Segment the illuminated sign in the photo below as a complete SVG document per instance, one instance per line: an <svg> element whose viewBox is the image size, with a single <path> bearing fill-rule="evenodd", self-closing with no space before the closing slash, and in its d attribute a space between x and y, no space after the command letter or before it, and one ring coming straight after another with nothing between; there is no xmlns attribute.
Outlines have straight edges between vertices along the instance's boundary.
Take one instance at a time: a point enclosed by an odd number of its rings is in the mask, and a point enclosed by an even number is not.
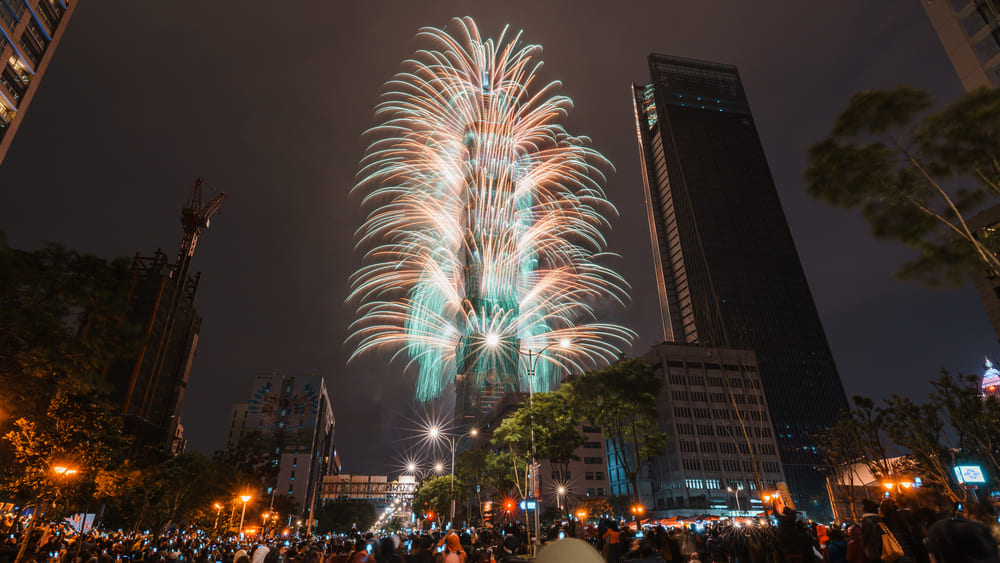
<svg viewBox="0 0 1000 563"><path fill-rule="evenodd" d="M954 470L957 480L961 484L984 484L986 481L980 466L973 466L956 466Z"/></svg>

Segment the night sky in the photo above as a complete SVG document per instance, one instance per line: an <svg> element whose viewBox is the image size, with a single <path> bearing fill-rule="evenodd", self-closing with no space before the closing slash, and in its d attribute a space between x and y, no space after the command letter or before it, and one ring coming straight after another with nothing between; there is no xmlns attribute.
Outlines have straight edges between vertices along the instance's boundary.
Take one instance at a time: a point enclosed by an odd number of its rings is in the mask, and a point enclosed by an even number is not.
<svg viewBox="0 0 1000 563"><path fill-rule="evenodd" d="M929 90L942 102L962 89L918 0L785 2L554 2L136 2L132 0L82 0L0 171L0 225L15 247L32 249L49 240L108 258L162 249L173 256L182 236L178 216L194 178L205 177L209 188L230 194L197 249L193 268L204 272L197 302L205 321L183 411L189 447L208 453L223 446L232 401L246 401L252 376L270 372L325 375L337 420L337 444L346 472L392 472L415 411L412 379L380 359L347 366L346 335L354 309L345 303L349 276L358 264L352 233L360 225L359 200L348 197L380 87L419 46L414 36L420 26L444 26L452 16L473 15L485 36L496 36L505 24L525 30L524 39L544 46L542 79L560 80L577 105L567 125L571 133L588 135L617 168L606 189L620 212L608 240L621 258L615 265L633 286L631 307L609 319L631 327L641 335L630 355L644 352L661 338L629 83L649 81L645 56L653 51L738 65L788 220L847 393L883 397L895 391L922 398L939 367L978 373L984 355L998 352L996 339L971 285L956 291L934 291L894 280L890 273L910 252L895 243L876 243L857 214L828 207L807 196L801 176L807 147L825 135L852 92L904 83Z"/></svg>

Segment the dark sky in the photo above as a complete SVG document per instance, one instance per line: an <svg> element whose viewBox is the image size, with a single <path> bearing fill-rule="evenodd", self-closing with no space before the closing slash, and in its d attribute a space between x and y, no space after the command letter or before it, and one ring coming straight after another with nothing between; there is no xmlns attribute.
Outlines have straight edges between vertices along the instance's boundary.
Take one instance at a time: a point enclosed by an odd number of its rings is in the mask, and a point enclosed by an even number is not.
<svg viewBox="0 0 1000 563"><path fill-rule="evenodd" d="M0 171L0 224L14 246L33 249L46 239L106 257L152 252L160 246L173 255L180 239L179 211L196 176L230 195L196 250L194 268L204 272L197 305L205 319L183 414L190 445L207 453L223 445L230 402L246 400L253 375L268 372L325 374L337 419L337 442L346 471L388 471L414 411L413 380L379 360L346 367L345 337L354 310L344 304L348 276L357 265L352 232L360 224L359 202L347 196L364 149L362 137L381 86L418 47L414 34L420 26L444 26L452 16L473 15L484 35L496 35L505 24L525 30L525 40L544 45L543 79L560 79L577 106L568 123L571 133L589 135L618 168L606 188L621 213L610 236L611 249L623 256L617 265L633 286L633 304L616 319L641 334L634 353L644 352L661 337L629 85L647 81L646 55L653 51L738 65L795 240L847 392L883 397L895 391L921 397L939 367L978 372L983 354L997 352L996 340L973 290L935 291L893 280L890 271L908 255L899 245L875 242L858 216L809 199L801 179L806 147L824 135L852 92L904 83L928 89L941 101L962 91L918 0L699 2L662 1L400 2L136 2L132 0L83 0Z"/></svg>

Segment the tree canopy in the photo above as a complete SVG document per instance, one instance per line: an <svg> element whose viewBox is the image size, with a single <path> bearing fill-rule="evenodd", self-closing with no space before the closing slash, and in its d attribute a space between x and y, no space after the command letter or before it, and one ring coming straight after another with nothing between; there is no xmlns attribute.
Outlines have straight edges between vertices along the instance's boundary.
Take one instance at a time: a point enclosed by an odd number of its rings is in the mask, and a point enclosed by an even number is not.
<svg viewBox="0 0 1000 563"><path fill-rule="evenodd" d="M601 370L590 372L563 386L571 397L578 412L593 424L602 428L603 434L609 442L609 454L623 471L631 485L633 499L638 501L638 473L650 458L661 454L669 435L660 430L657 401L664 384L663 380L655 375L647 364L638 359L630 359L613 364Z"/></svg>
<svg viewBox="0 0 1000 563"><path fill-rule="evenodd" d="M900 279L915 279L931 286L955 286L964 283L970 272L1000 274L1000 262L996 255L1000 240L987 232L977 232L966 219L1000 194L1000 90L982 88L963 95L940 109L932 111L933 101L927 91L904 86L889 89L859 92L851 97L847 107L836 119L830 136L808 149L809 162L804 174L808 192L820 200L847 209L857 209L869 224L875 237L902 242L918 252L917 258L902 265L895 273Z"/></svg>

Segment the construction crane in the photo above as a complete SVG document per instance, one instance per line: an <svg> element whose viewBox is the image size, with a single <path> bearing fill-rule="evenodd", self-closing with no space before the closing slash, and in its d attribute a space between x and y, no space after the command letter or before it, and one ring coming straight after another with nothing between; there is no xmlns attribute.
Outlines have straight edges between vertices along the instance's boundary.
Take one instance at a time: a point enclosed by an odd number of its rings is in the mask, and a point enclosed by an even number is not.
<svg viewBox="0 0 1000 563"><path fill-rule="evenodd" d="M163 369L177 317L183 300L191 263L198 240L203 231L209 227L211 217L219 211L223 200L227 196L224 191L203 204L202 195L203 179L197 178L186 204L182 209L181 220L184 232L176 262L169 271L168 278L172 279L174 283L168 283L166 277L162 280L159 294L150 317L142 347L136 361L124 408L128 410L149 346L155 352L141 407L138 413L139 418L159 425L166 421L150 421L156 388ZM150 340L155 322L163 306L165 306L162 328L158 341L154 344Z"/></svg>

